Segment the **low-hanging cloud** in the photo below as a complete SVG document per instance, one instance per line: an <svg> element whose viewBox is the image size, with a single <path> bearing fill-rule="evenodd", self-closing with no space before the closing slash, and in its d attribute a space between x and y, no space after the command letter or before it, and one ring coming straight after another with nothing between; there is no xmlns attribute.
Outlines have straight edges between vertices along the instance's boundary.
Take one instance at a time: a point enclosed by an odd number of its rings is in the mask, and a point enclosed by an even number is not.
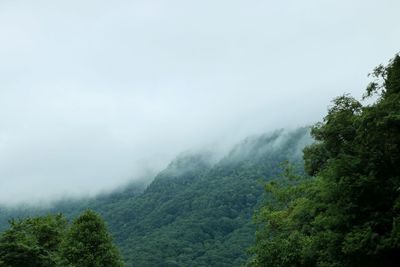
<svg viewBox="0 0 400 267"><path fill-rule="evenodd" d="M112 1L30 1L22 0L0 2L0 204L9 204L58 198L65 195L80 196L114 188L131 180L140 179L162 168L181 151L206 147L217 147L223 149L243 137L277 128L303 126L321 119L330 100L335 96L348 92L359 98L367 82L366 75L377 64L385 62L399 50L400 34L397 25L399 1L314 1L164 1L160 0Z"/></svg>

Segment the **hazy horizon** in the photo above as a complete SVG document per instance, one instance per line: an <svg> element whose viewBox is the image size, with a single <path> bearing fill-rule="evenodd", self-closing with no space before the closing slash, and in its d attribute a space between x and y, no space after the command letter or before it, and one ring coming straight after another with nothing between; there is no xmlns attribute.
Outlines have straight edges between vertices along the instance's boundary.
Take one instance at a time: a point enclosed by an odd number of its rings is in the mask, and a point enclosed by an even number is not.
<svg viewBox="0 0 400 267"><path fill-rule="evenodd" d="M222 151L246 136L272 131L279 128L294 128L312 124L322 119L333 97L348 93L360 99L369 81L367 75L377 64L386 63L397 52L400 36L398 29L387 25L396 25L400 1L280 1L203 1L199 2L177 1L53 1L47 0L34 2L22 1L1 1L0 9L0 204L42 201L70 196L85 196L116 188L126 183L162 169L178 154L188 150L211 149Z"/></svg>

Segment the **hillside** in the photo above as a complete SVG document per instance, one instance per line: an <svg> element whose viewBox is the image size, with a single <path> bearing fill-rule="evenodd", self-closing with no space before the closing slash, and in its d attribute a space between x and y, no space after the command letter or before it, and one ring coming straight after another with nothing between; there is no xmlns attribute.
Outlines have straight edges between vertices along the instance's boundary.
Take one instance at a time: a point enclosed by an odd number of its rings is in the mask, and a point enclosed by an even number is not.
<svg viewBox="0 0 400 267"><path fill-rule="evenodd" d="M238 144L224 157L215 164L207 154L183 154L169 164L167 168L158 174L150 185L140 184L133 184L121 191L88 200L60 202L50 209L24 209L14 210L0 209L0 227L4 230L8 218L51 212L62 212L68 217L74 216L83 210L89 208L98 211L106 221L121 251L128 266L239 266L247 261L246 249L253 244L255 228L252 220L253 212L263 199L263 183L272 177L276 177L281 170L279 165L284 161L289 160L295 163L301 163L302 148L311 142L308 128L303 128L290 132L282 130L269 134L248 138Z"/></svg>

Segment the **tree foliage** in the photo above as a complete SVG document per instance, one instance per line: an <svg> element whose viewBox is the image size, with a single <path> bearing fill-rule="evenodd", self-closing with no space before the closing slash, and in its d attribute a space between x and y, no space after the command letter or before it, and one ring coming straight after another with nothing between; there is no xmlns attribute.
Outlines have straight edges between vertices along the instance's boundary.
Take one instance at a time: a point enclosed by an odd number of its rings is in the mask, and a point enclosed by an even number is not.
<svg viewBox="0 0 400 267"><path fill-rule="evenodd" d="M10 227L0 235L0 266L9 267L58 267L73 266L75 267L100 266L116 267L123 266L116 249L112 244L103 222L100 217L91 211L87 211L76 220L71 227L68 227L66 218L60 214L35 217L10 221ZM78 254L80 260L76 259Z"/></svg>
<svg viewBox="0 0 400 267"><path fill-rule="evenodd" d="M123 266L118 250L112 243L111 237L107 231L104 221L94 211L88 210L75 219L65 237L62 244L61 255L70 266L89 267L94 266L99 267L118 267Z"/></svg>
<svg viewBox="0 0 400 267"><path fill-rule="evenodd" d="M1 235L0 240L0 266L20 267L27 266L37 267L58 266L59 261L58 254L59 246L66 229L66 219L61 215L50 215L42 217L30 218L22 220L10 220L10 228Z"/></svg>
<svg viewBox="0 0 400 267"><path fill-rule="evenodd" d="M366 97L378 94L378 100L370 105L363 105L355 99L347 95L336 98L323 121L312 128L312 134L316 142L304 150L305 169L310 176L300 177L293 179L293 175L267 185L271 198L259 211L256 216L259 227L256 237L256 243L252 250L253 256L249 266L396 266L400 260L400 100L400 58L397 54L386 66L379 66L373 73L375 80L367 87Z"/></svg>

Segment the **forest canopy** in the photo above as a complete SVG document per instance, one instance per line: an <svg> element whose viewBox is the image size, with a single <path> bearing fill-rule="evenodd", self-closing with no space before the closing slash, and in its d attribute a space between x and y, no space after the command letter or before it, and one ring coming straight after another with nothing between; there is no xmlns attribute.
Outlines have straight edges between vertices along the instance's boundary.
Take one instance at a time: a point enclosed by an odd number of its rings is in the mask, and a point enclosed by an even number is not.
<svg viewBox="0 0 400 267"><path fill-rule="evenodd" d="M323 121L313 126L311 133L316 142L304 149L305 168L308 175L304 176L295 175L288 166L285 177L269 182L266 186L268 200L255 215L258 226L255 244L251 250L253 256L248 266L396 266L400 260L400 56L396 55L386 66L378 66L371 75L374 79L367 88L364 98L376 96L377 100L372 104L366 105L348 95L337 97L334 101Z"/></svg>

